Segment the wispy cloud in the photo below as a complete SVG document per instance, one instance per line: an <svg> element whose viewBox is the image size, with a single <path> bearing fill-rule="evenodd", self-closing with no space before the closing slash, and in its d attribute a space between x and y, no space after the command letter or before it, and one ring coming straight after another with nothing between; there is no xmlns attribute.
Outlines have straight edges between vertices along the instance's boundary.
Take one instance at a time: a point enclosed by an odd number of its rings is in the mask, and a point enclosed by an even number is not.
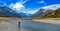
<svg viewBox="0 0 60 31"><path fill-rule="evenodd" d="M5 5L6 6L8 5L4 2L0 1L0 5L3 6Z"/></svg>
<svg viewBox="0 0 60 31"><path fill-rule="evenodd" d="M28 0L21 0L22 4L26 3Z"/></svg>
<svg viewBox="0 0 60 31"><path fill-rule="evenodd" d="M45 6L48 4L43 0L38 2L39 4L43 4Z"/></svg>
<svg viewBox="0 0 60 31"><path fill-rule="evenodd" d="M45 3L45 1L43 0L39 2L37 3Z"/></svg>
<svg viewBox="0 0 60 31"><path fill-rule="evenodd" d="M60 8L60 4L55 4L51 5L48 6L42 7L44 9L51 9L55 10L59 8Z"/></svg>

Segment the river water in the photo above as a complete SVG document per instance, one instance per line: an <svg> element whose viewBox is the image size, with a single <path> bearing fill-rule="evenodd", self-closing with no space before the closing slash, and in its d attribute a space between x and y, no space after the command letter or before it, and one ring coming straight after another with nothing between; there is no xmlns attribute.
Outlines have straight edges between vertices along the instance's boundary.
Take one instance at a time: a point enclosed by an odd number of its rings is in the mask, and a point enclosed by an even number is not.
<svg viewBox="0 0 60 31"><path fill-rule="evenodd" d="M60 31L60 25L56 24L44 23L35 21L29 20L23 20L25 21L20 21L21 25L21 31Z"/></svg>

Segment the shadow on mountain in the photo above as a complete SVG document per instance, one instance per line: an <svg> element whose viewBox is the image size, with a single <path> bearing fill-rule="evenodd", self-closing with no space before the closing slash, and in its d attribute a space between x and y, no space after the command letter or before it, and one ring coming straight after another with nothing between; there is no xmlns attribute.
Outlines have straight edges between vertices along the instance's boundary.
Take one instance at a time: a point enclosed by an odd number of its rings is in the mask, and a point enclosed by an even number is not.
<svg viewBox="0 0 60 31"><path fill-rule="evenodd" d="M16 14L18 13L14 13L16 12L8 7L4 6L2 7L0 7L0 17L20 17Z"/></svg>

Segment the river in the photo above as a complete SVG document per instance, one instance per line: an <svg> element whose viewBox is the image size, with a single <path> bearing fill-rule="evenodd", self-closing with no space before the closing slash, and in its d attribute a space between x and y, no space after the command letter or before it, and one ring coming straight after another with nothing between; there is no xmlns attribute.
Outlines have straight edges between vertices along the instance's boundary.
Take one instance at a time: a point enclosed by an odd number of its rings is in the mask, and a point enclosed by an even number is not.
<svg viewBox="0 0 60 31"><path fill-rule="evenodd" d="M40 22L29 20L23 20L25 21L20 21L21 23L21 31L60 31L60 25L58 24L53 24Z"/></svg>

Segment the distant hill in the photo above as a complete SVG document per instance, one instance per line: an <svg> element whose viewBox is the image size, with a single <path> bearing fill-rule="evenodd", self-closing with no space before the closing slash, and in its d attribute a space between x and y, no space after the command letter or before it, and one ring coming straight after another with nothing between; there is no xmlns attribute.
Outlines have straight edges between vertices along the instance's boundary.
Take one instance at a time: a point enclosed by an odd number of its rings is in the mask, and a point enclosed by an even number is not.
<svg viewBox="0 0 60 31"><path fill-rule="evenodd" d="M44 18L60 18L60 8L58 8L58 9L49 13L42 16Z"/></svg>
<svg viewBox="0 0 60 31"><path fill-rule="evenodd" d="M14 11L10 8L6 6L2 6L4 7L0 7L0 17L21 17L19 16L17 15L19 14L15 13L15 11Z"/></svg>

